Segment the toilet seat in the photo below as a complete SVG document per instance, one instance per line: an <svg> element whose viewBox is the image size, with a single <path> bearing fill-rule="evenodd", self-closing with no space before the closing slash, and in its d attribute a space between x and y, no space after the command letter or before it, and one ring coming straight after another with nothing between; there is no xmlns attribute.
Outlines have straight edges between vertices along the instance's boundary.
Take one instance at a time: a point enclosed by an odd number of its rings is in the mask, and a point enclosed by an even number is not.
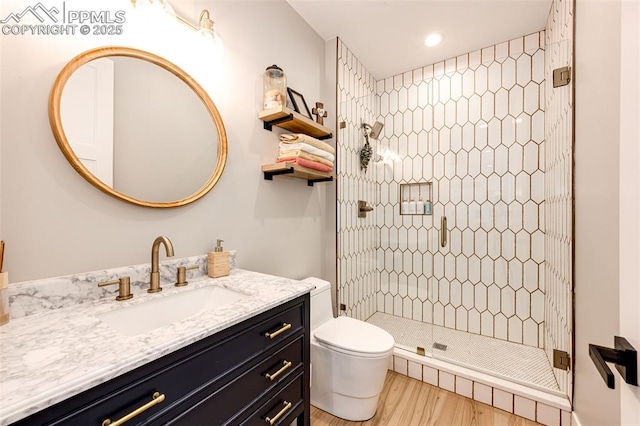
<svg viewBox="0 0 640 426"><path fill-rule="evenodd" d="M389 333L374 325L345 316L341 316L326 322L313 331L314 338L321 344L341 353L354 356L370 358L375 358L387 355L392 352L395 343L393 338Z"/></svg>

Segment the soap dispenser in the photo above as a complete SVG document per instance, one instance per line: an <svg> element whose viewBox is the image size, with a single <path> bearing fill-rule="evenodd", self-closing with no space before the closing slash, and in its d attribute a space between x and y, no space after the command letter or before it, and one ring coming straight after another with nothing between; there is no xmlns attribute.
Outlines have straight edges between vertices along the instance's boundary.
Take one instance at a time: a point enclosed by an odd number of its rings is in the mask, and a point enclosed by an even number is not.
<svg viewBox="0 0 640 426"><path fill-rule="evenodd" d="M217 244L213 252L208 252L208 269L207 273L209 277L215 278L224 276L228 276L230 272L230 256L228 251L223 251L222 244L223 240L217 240Z"/></svg>

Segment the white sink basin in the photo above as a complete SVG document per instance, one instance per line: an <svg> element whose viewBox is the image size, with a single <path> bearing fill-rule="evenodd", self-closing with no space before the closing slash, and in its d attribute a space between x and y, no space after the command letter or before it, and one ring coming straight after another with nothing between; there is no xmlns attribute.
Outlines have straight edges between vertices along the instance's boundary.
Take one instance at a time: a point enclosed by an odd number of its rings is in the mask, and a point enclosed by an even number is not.
<svg viewBox="0 0 640 426"><path fill-rule="evenodd" d="M239 292L216 286L209 286L177 293L173 295L156 299L143 303L95 315L122 335L133 336L175 323L206 311L225 306L250 296Z"/></svg>

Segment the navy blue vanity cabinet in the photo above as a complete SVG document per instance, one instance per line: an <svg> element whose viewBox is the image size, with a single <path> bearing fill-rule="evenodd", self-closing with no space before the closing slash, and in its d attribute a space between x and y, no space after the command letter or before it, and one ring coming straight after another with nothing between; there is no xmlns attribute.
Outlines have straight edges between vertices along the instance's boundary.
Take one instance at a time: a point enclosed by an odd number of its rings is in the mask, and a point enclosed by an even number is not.
<svg viewBox="0 0 640 426"><path fill-rule="evenodd" d="M138 412L125 425L251 425L288 424L297 419L297 425L310 425L309 354L310 341L309 324L309 293L156 360L41 411L19 421L14 425L107 426L117 424L119 420Z"/></svg>

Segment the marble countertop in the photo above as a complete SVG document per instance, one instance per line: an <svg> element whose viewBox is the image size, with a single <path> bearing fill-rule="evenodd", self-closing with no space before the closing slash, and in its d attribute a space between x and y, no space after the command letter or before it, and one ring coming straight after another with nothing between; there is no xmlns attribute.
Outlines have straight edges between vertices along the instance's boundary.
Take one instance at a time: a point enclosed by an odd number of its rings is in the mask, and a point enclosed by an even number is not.
<svg viewBox="0 0 640 426"><path fill-rule="evenodd" d="M160 294L137 293L130 301L117 302L112 298L98 300L58 309L45 311L12 320L0 329L0 426L4 426L138 367L308 292L315 287L309 283L242 270L234 269L228 277L212 279L205 276L190 280L189 286L180 288L166 285ZM250 295L233 303L139 335L128 337L119 334L95 315L154 299L213 285L225 287Z"/></svg>

